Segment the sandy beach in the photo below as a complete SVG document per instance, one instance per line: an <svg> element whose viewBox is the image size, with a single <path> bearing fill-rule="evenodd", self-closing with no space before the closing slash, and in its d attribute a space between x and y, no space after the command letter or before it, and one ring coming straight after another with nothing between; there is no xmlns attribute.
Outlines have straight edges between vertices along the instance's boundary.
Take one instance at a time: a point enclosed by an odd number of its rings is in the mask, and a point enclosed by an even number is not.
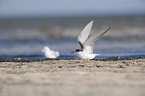
<svg viewBox="0 0 145 96"><path fill-rule="evenodd" d="M98 0L86 1L80 0L74 1L62 0L58 1L52 0L44 0L43 2L39 0L0 0L0 71L0 96L145 96L145 8L143 0L113 0ZM90 37L96 34L107 28L111 28L110 30L98 38L95 43L89 44L85 42L81 44L90 45L86 48L82 48L77 41L79 41L80 34L84 28L88 31L91 31L88 37ZM88 49L93 44L93 54L101 54L100 56L96 56L94 59L89 61L85 60L79 60L77 55L70 53L78 49ZM59 51L60 55L55 59L46 59L45 54L40 52L47 45L51 50ZM94 21L87 28L85 27L90 21ZM87 31L84 35L83 42L87 36ZM88 42L92 40L89 38Z"/></svg>
<svg viewBox="0 0 145 96"><path fill-rule="evenodd" d="M89 62L82 60L49 60L30 62L0 62L0 96L145 96L145 58L140 58L142 59L126 60L105 60L107 61L99 60L90 60Z"/></svg>

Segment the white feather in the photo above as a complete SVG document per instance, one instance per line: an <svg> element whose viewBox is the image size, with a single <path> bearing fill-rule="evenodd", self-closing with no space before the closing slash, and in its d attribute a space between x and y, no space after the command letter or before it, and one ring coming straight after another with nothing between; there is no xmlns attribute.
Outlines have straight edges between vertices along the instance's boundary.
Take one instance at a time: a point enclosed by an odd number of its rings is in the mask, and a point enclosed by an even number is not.
<svg viewBox="0 0 145 96"><path fill-rule="evenodd" d="M56 51L52 50L47 46L46 46L40 51L44 53L45 58L57 58L59 55L59 51Z"/></svg>

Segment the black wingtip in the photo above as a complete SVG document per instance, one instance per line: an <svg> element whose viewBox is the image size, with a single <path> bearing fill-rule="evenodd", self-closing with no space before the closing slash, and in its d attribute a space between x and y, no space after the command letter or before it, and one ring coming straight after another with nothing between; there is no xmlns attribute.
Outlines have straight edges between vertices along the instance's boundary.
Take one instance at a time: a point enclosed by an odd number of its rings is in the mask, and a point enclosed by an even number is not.
<svg viewBox="0 0 145 96"><path fill-rule="evenodd" d="M109 31L111 28L110 26L108 29L107 27L107 31L106 29L105 33Z"/></svg>
<svg viewBox="0 0 145 96"><path fill-rule="evenodd" d="M106 30L108 31L112 28L110 27Z"/></svg>

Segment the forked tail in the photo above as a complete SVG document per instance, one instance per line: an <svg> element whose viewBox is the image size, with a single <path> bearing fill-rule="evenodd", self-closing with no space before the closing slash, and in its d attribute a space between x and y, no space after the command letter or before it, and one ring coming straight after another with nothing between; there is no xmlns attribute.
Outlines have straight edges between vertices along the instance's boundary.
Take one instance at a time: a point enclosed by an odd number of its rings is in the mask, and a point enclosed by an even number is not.
<svg viewBox="0 0 145 96"><path fill-rule="evenodd" d="M100 56L102 54L95 54L95 56Z"/></svg>

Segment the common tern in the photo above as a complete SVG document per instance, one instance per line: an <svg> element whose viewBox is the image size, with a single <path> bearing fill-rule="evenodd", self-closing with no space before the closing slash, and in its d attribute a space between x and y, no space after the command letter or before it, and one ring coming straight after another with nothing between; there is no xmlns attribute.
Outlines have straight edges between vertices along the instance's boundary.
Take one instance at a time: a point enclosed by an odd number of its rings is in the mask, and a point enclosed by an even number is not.
<svg viewBox="0 0 145 96"><path fill-rule="evenodd" d="M57 58L59 55L59 51L56 51L52 50L47 46L45 46L41 51L43 54L44 52L45 58Z"/></svg>
<svg viewBox="0 0 145 96"><path fill-rule="evenodd" d="M76 53L77 55L80 59L89 59L87 60L95 58L97 56L102 55L100 54L93 54L93 51L94 43L97 39L103 35L108 31L109 31L111 27L108 28L99 32L100 33L96 33L95 35L89 37L90 32L93 24L93 21L90 21L86 26L81 32L79 35L77 40L81 47L81 49L77 49L73 52L71 53Z"/></svg>

